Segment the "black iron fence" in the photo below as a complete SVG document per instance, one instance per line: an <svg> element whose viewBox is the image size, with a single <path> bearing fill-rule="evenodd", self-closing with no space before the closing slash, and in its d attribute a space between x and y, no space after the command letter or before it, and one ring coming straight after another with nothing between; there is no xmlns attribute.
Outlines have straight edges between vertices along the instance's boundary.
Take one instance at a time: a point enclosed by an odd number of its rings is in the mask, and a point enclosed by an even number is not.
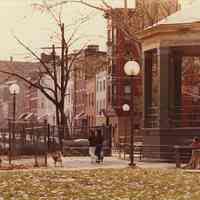
<svg viewBox="0 0 200 200"><path fill-rule="evenodd" d="M47 166L48 141L48 125L43 123L32 123L18 122L14 123L10 120L7 128L1 129L0 130L0 149L1 157L4 157L5 162L7 162L10 164L23 164L25 163L29 165L39 166L40 165Z"/></svg>
<svg viewBox="0 0 200 200"><path fill-rule="evenodd" d="M67 150L67 147L65 145L68 143L65 141L73 141L79 139L83 139L88 140L89 134L89 130L94 129L92 130L100 129L102 132L104 138L105 148L110 155L111 151L111 126L105 126L87 127L87 132L80 130L82 129L77 129L73 135L65 135L65 127L57 126L52 126L46 123L36 123L18 122L14 123L10 121L7 128L0 129L0 153L2 158L3 156L7 163L16 163L20 161L18 160L23 160L23 162L31 164L37 166L42 165L47 166L47 157L48 153L58 150ZM85 146L86 153L88 154L88 142L83 144L79 141L81 147ZM78 142L75 147L78 147ZM62 141L62 144L59 142Z"/></svg>
<svg viewBox="0 0 200 200"><path fill-rule="evenodd" d="M74 155L72 154L79 155L88 155L88 149L89 145L88 141L90 129L91 131L92 129L95 133L97 130L101 130L102 135L104 139L104 151L105 155L111 155L112 143L111 132L112 128L111 126L101 125L103 126L99 126L81 127L75 127L72 135L65 137L65 144L67 145L64 145L65 153L67 155ZM72 141L77 141L77 143L76 144Z"/></svg>

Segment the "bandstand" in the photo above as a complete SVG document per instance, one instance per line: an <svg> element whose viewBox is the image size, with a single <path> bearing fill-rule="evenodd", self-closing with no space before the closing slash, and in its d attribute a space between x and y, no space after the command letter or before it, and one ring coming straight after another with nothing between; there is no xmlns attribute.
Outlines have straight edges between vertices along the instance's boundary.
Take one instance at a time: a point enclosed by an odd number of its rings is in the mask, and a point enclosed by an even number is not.
<svg viewBox="0 0 200 200"><path fill-rule="evenodd" d="M200 3L196 3L189 7L179 11L154 25L144 30L139 36L142 42L143 78L143 90L144 94L143 111L143 121L144 145L173 145L189 143L194 136L200 136L200 53Z"/></svg>

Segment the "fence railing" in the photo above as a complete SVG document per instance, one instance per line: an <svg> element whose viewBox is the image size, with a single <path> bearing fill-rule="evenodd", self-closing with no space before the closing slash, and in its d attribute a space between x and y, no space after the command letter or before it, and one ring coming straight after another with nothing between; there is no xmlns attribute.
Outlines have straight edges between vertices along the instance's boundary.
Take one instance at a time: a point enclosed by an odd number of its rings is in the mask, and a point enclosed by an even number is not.
<svg viewBox="0 0 200 200"><path fill-rule="evenodd" d="M48 152L54 151L60 149L58 150L63 150L63 141L66 140L84 139L88 139L89 135L89 129L101 129L104 137L105 143L107 147L111 149L111 131L110 126L87 127L88 132L82 132L80 128L79 131L75 132L77 134L71 135L64 135L65 131L65 127L57 126L52 126L46 123L25 123L19 122L13 123L11 120L8 125L8 128L0 129L0 146L1 154L7 155L11 158L8 159L13 159L22 155L29 155L34 156L41 155L46 156ZM59 142L62 141L62 144Z"/></svg>

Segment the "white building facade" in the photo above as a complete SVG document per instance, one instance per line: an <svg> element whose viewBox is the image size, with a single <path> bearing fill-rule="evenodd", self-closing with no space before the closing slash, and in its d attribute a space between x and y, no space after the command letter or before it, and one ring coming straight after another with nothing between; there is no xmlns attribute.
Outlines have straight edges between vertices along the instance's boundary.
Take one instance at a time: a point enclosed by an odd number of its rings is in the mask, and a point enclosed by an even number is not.
<svg viewBox="0 0 200 200"><path fill-rule="evenodd" d="M107 108L107 72L105 71L103 71L96 74L96 126L100 126L106 123L106 120L104 115L103 114L103 110L104 112Z"/></svg>
<svg viewBox="0 0 200 200"><path fill-rule="evenodd" d="M41 121L47 120L48 123L52 125L56 125L56 107L41 91L37 90L38 93L37 98L38 105L37 106L37 112L38 120ZM42 85L47 87L52 88L54 87L52 79L48 78L48 76L44 76L42 80ZM48 91L49 95L54 95L49 92Z"/></svg>
<svg viewBox="0 0 200 200"><path fill-rule="evenodd" d="M70 132L72 132L73 120L74 115L73 114L74 105L73 104L73 97L74 91L73 93L74 87L74 82L71 78L70 80L69 78L66 91L65 104L65 114L67 117L68 122L67 122L69 126L70 130Z"/></svg>

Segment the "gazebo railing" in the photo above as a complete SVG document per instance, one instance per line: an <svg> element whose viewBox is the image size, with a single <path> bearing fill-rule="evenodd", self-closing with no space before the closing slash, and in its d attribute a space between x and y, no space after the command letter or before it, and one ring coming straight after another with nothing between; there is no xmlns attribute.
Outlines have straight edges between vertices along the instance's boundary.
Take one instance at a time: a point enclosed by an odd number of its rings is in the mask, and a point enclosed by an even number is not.
<svg viewBox="0 0 200 200"><path fill-rule="evenodd" d="M159 126L159 118L158 107L156 106L151 106L150 108L149 106L147 113L145 117L145 123L147 128L155 128Z"/></svg>
<svg viewBox="0 0 200 200"><path fill-rule="evenodd" d="M187 106L178 106L173 109L171 109L169 115L169 119L170 127L200 127L200 106L196 105L191 105Z"/></svg>
<svg viewBox="0 0 200 200"><path fill-rule="evenodd" d="M191 105L189 106L179 106L169 109L169 113L168 117L169 127L174 128L193 127L200 127L200 106L195 105ZM145 124L146 128L155 128L159 127L160 118L159 117L159 112L158 107L150 107L148 110L148 112L145 117Z"/></svg>

